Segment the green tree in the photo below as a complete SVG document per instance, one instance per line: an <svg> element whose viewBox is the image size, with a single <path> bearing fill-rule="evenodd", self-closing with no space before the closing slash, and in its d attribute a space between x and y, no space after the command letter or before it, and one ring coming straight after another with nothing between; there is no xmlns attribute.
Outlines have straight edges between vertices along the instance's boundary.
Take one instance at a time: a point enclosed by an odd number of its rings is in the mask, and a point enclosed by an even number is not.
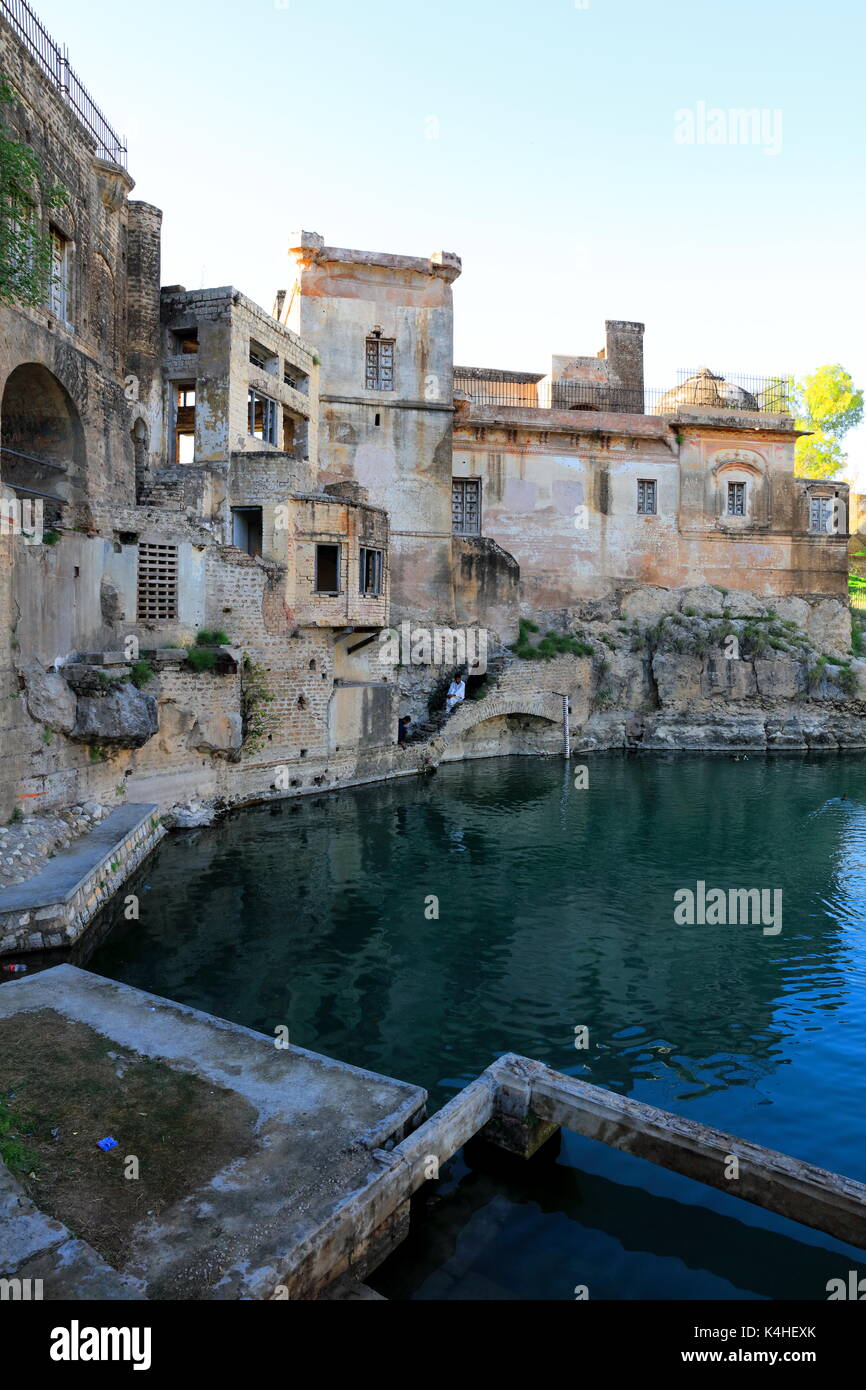
<svg viewBox="0 0 866 1390"><path fill-rule="evenodd" d="M864 392L855 388L851 375L839 364L829 364L817 368L815 372L794 384L793 399L797 428L812 431L808 436L798 439L795 454L795 472L800 476L817 478L833 476L844 467L848 457L841 444L843 436L863 420Z"/></svg>
<svg viewBox="0 0 866 1390"><path fill-rule="evenodd" d="M52 268L52 250L50 233L44 221L44 212L65 203L68 196L63 186L50 182L38 157L30 147L18 140L2 119L3 109L16 102L16 92L8 80L0 75L0 302L37 305L45 302L51 282Z"/></svg>

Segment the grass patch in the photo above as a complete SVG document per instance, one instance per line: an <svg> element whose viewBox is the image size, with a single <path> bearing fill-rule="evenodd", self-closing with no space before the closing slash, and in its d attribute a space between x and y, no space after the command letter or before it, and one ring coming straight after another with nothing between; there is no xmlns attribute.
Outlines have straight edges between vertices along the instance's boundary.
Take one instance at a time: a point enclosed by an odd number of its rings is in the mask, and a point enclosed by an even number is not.
<svg viewBox="0 0 866 1390"><path fill-rule="evenodd" d="M216 655L213 650L203 647L193 647L188 650L187 659L188 664L195 670L200 672L213 670L216 664Z"/></svg>
<svg viewBox="0 0 866 1390"><path fill-rule="evenodd" d="M35 1151L24 1143L19 1133L19 1123L9 1101L0 1097L0 1159L12 1173L30 1172L35 1169L38 1161Z"/></svg>
<svg viewBox="0 0 866 1390"><path fill-rule="evenodd" d="M191 1193L236 1158L249 1154L254 1145L254 1109L240 1096L122 1047L89 1027L46 1009L0 1019L0 1150L9 1167L7 1146L26 1192L42 1210L88 1242L113 1266L122 1264L130 1252L135 1226ZM116 1148L103 1153L96 1142L107 1135L119 1141ZM138 1179L126 1177L130 1156L138 1159Z"/></svg>
<svg viewBox="0 0 866 1390"><path fill-rule="evenodd" d="M226 633L218 629L209 630L204 628L196 634L196 645L200 647L217 646L229 645L229 638Z"/></svg>
<svg viewBox="0 0 866 1390"><path fill-rule="evenodd" d="M133 664L131 670L130 679L135 688L140 690L150 681L152 680L155 674L154 670L149 661L142 659Z"/></svg>
<svg viewBox="0 0 866 1390"><path fill-rule="evenodd" d="M558 634L551 631L547 632L536 645L532 644L529 634L539 632L538 625L527 619L519 619L518 639L509 649L522 660L550 660L559 655L566 654L581 656L592 655L594 650L591 645L569 634Z"/></svg>

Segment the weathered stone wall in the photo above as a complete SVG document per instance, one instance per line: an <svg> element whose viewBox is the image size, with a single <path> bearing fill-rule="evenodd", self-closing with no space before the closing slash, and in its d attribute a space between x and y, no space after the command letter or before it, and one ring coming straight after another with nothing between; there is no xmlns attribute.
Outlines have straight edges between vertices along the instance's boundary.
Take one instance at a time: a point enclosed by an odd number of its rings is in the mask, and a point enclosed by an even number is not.
<svg viewBox="0 0 866 1390"><path fill-rule="evenodd" d="M388 510L391 522L393 595L397 617L453 619L453 594L450 559L451 521L450 506L453 338L451 283L459 273L459 258L443 252L428 259L328 248L316 233L301 233L290 250L296 266L297 284L286 300L285 319L304 340L313 344L322 360L319 476L327 483L352 478L367 490L371 504ZM376 332L394 344L393 390L366 389L366 339Z"/></svg>
<svg viewBox="0 0 866 1390"><path fill-rule="evenodd" d="M683 408L677 418L519 409L458 403L454 437L454 476L481 480L482 532L512 556L520 567L522 612L537 615L567 608L587 598L600 598L627 580L650 585L715 584L769 594L823 593L842 597L847 591L846 486L795 479L793 472L794 435L791 418ZM820 495L838 497L841 534L810 533L809 497L820 485ZM747 483L748 510L743 518L725 514L726 484L732 481ZM656 514L637 513L638 480L656 482Z"/></svg>
<svg viewBox="0 0 866 1390"><path fill-rule="evenodd" d="M98 498L129 501L133 472L130 404L125 398L123 380L127 359L127 280L128 196L133 182L123 170L96 157L96 144L7 25L0 18L0 67L12 82L21 102L3 112L15 132L37 152L49 179L64 186L68 202L44 215L68 240L69 290L66 320L61 322L48 305L33 308L0 306L0 439L5 447L25 432L34 440L58 438L58 455L66 452L66 470L42 490L58 492L67 502L64 518L70 525L89 521L89 506ZM23 466L4 454L2 478L21 478ZM68 446L59 437L60 416L66 413ZM16 417L24 409L28 414L21 430L17 429Z"/></svg>
<svg viewBox="0 0 866 1390"><path fill-rule="evenodd" d="M287 452L308 465L303 485L310 486L316 477L318 441L318 368L311 347L232 286L198 291L171 288L163 291L162 302L165 437L162 450L169 466L175 462L176 389L179 382L195 382L195 462L199 464L227 463L231 455L248 451L259 454ZM248 396L250 386L278 404L278 444L257 438L249 431ZM305 427L290 449L284 446L283 408ZM189 353L179 351L179 338L188 328L198 331L198 351ZM263 350L264 369L250 361L251 343ZM285 380L286 373L296 374L302 390Z"/></svg>

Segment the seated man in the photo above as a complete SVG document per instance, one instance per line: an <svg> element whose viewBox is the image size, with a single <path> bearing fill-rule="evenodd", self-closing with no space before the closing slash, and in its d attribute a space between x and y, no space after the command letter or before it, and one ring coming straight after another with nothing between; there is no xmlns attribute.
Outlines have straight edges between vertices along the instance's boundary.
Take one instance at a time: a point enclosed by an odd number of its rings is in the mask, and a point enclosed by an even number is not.
<svg viewBox="0 0 866 1390"><path fill-rule="evenodd" d="M458 674L451 682L447 694L445 707L446 713L450 715L454 708L465 699L465 683L462 674Z"/></svg>
<svg viewBox="0 0 866 1390"><path fill-rule="evenodd" d="M411 719L409 715L403 715L398 722L398 745L403 745L407 742L411 727Z"/></svg>

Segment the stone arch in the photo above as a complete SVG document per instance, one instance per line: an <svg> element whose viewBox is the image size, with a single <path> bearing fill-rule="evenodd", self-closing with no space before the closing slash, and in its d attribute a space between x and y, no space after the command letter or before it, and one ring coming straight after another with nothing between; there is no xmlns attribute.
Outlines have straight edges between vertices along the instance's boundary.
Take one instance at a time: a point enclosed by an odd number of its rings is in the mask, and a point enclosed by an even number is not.
<svg viewBox="0 0 866 1390"><path fill-rule="evenodd" d="M15 367L6 380L0 405L0 454L3 482L20 496L45 499L46 514L55 520L61 515L64 504L70 500L70 490L82 479L86 461L84 434L79 414L70 394L58 379L41 363L26 363Z"/></svg>
<svg viewBox="0 0 866 1390"><path fill-rule="evenodd" d="M710 476L714 492L712 510L717 520L724 525L738 524L726 516L726 482L745 482L747 486L747 516L736 521L743 526L767 526L771 518L771 494L769 474L765 457L752 449L736 449L726 448L713 456Z"/></svg>
<svg viewBox="0 0 866 1390"><path fill-rule="evenodd" d="M501 695L493 694L476 702L466 702L444 725L439 735L442 745L448 746L480 724L503 715L524 715L537 717L558 725L562 724L563 713L561 696L548 692L541 692L531 695Z"/></svg>

